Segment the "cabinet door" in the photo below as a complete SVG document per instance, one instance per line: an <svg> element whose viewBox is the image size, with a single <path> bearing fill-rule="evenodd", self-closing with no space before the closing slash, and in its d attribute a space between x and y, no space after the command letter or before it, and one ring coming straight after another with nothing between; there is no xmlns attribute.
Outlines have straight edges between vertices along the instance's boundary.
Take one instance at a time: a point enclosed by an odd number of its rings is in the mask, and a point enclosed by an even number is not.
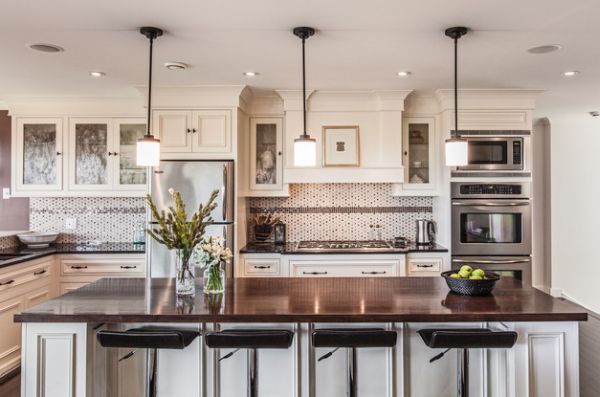
<svg viewBox="0 0 600 397"><path fill-rule="evenodd" d="M192 134L192 151L196 153L231 153L231 134L230 111L214 110L216 111L197 111L193 112Z"/></svg>
<svg viewBox="0 0 600 397"><path fill-rule="evenodd" d="M141 119L119 119L114 121L114 139L115 145L113 151L113 159L115 162L115 173L114 178L115 184L114 188L118 190L145 190L147 185L147 171L146 167L140 167L136 166L136 141L146 133L146 123Z"/></svg>
<svg viewBox="0 0 600 397"><path fill-rule="evenodd" d="M16 122L16 166L14 171L15 189L19 191L59 191L63 189L62 177L63 173L63 149L62 145L63 131L63 120L59 118L19 118Z"/></svg>
<svg viewBox="0 0 600 397"><path fill-rule="evenodd" d="M1 332L0 343L0 376L17 367L20 361L21 345L21 328L20 324L13 321L14 315L20 312L24 309L23 300L21 296L0 302L0 328Z"/></svg>
<svg viewBox="0 0 600 397"><path fill-rule="evenodd" d="M106 190L112 188L114 163L112 154L113 140L112 121L105 119L71 119L69 130L69 190Z"/></svg>
<svg viewBox="0 0 600 397"><path fill-rule="evenodd" d="M192 148L192 141L191 112L187 111L173 110L161 110L153 112L152 128L152 132L161 139L161 152L172 153L180 153L191 152Z"/></svg>
<svg viewBox="0 0 600 397"><path fill-rule="evenodd" d="M283 177L283 146L282 119L280 118L251 118L250 141L250 190L281 190L283 185L282 181Z"/></svg>
<svg viewBox="0 0 600 397"><path fill-rule="evenodd" d="M294 277L383 277L398 276L398 269L399 265L398 261L393 259L387 260L380 259L374 260L361 260L357 259L339 260L294 260L289 260L290 271L290 275Z"/></svg>
<svg viewBox="0 0 600 397"><path fill-rule="evenodd" d="M435 159L436 137L434 126L434 120L430 118L408 118L404 120L403 133L403 163L405 171L405 175L404 188L421 190L428 189L435 189L436 183L435 183L437 163Z"/></svg>

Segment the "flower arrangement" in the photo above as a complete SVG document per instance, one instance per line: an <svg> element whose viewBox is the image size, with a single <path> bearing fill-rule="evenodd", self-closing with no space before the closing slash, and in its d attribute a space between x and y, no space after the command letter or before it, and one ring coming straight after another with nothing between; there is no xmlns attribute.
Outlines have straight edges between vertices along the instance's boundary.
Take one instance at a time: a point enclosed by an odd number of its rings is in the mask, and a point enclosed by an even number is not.
<svg viewBox="0 0 600 397"><path fill-rule="evenodd" d="M273 230L273 225L274 225L280 222L280 218L272 215L274 214L270 213L266 215L255 215L253 219L254 227L255 239L260 242L266 241L270 236Z"/></svg>
<svg viewBox="0 0 600 397"><path fill-rule="evenodd" d="M196 248L196 255L198 262L203 263L205 268L204 273L204 291L207 293L219 293L224 291L224 274L221 268L221 263L229 263L232 257L232 253L230 249L225 246L225 240L221 237L213 237L211 236L198 246Z"/></svg>
<svg viewBox="0 0 600 397"><path fill-rule="evenodd" d="M180 193L170 187L169 192L173 204L168 207L168 211L158 210L150 195L146 194L146 200L152 215L158 226L147 228L147 233L156 241L171 250L176 250L178 258L177 281L178 282L177 291L183 293L193 293L193 272L189 264L190 259L194 249L203 241L206 227L214 221L210 215L217 205L215 201L218 194L217 190L213 191L205 204L200 204L198 209L189 219ZM180 290L179 285L191 279L191 286L184 287L187 291L192 288L192 292Z"/></svg>

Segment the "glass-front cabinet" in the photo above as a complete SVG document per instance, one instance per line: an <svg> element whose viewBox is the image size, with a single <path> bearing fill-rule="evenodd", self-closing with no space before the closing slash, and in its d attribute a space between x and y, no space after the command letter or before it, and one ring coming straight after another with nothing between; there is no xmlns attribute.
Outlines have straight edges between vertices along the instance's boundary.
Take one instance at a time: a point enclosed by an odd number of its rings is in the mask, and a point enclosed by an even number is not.
<svg viewBox="0 0 600 397"><path fill-rule="evenodd" d="M69 149L68 153L69 163L69 189L74 190L108 190L112 184L113 176L112 147L113 143L112 128L112 121L104 119L70 119L69 132Z"/></svg>
<svg viewBox="0 0 600 397"><path fill-rule="evenodd" d="M269 118L250 118L250 146L249 167L250 171L249 180L249 190L248 195L253 196L288 196L288 186L283 183L283 118L271 117Z"/></svg>
<svg viewBox="0 0 600 397"><path fill-rule="evenodd" d="M437 148L438 140L435 128L435 119L427 117L406 117L403 121L402 141L403 143L402 152L404 172L404 183L394 186L394 195L437 195L437 180L439 163L437 157Z"/></svg>
<svg viewBox="0 0 600 397"><path fill-rule="evenodd" d="M59 118L18 118L16 124L16 151L15 155L16 161L13 172L14 178L14 191L59 191L63 189L63 183L62 179L63 173L63 120Z"/></svg>
<svg viewBox="0 0 600 397"><path fill-rule="evenodd" d="M116 188L124 190L137 190L147 185L147 172L146 167L140 167L136 166L136 141L146 133L146 124L144 120L128 119L120 119L114 121L115 147L113 150L113 157L118 164L115 168L116 173L114 181Z"/></svg>

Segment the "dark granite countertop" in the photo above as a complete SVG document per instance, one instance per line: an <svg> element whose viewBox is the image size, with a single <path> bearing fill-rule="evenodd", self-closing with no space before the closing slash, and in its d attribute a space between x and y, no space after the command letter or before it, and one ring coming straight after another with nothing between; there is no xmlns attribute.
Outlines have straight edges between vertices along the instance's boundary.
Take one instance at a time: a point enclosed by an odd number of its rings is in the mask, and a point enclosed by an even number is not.
<svg viewBox="0 0 600 397"><path fill-rule="evenodd" d="M438 244L419 246L413 243L409 243L408 246L400 248L391 248L388 250L349 250L339 251L297 250L298 242L288 242L284 244L275 244L271 242L265 243L250 243L238 251L242 254L266 254L270 253L274 254L295 255L306 255L325 254L329 255L334 254L400 254L424 252L424 253L437 252L448 252L448 249Z"/></svg>
<svg viewBox="0 0 600 397"><path fill-rule="evenodd" d="M290 278L241 278L228 280L225 293L221 295L206 295L201 292L201 279L197 279L197 292L195 296L176 297L174 280L169 278L104 278L70 293L25 310L14 317L16 322L145 323L178 322L196 323L211 322L456 322L513 321L587 321L587 312L581 307L562 299L554 298L511 277L502 278L497 284L491 296L464 296L450 292L442 277Z"/></svg>
<svg viewBox="0 0 600 397"><path fill-rule="evenodd" d="M0 250L0 268L18 264L27 261L55 254L78 254L82 253L97 254L116 254L145 253L145 245L121 242L108 242L95 245L80 243L65 243L51 244L50 247L37 249L29 248L23 245ZM10 259L2 260L6 258L10 257Z"/></svg>

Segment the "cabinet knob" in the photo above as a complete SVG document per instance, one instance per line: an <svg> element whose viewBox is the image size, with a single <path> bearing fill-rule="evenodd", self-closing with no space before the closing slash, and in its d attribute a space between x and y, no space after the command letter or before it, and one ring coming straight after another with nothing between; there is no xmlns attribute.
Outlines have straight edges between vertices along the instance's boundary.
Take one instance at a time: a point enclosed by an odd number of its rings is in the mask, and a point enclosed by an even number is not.
<svg viewBox="0 0 600 397"><path fill-rule="evenodd" d="M113 153L109 151L108 154L108 156L111 156L112 154Z"/></svg>
<svg viewBox="0 0 600 397"><path fill-rule="evenodd" d="M404 155L407 156L408 155L408 151L404 151Z"/></svg>
<svg viewBox="0 0 600 397"><path fill-rule="evenodd" d="M278 153L279 156L282 156L282 152L280 150Z"/></svg>
<svg viewBox="0 0 600 397"><path fill-rule="evenodd" d="M57 157L58 156L62 155L62 153L58 151L56 153Z"/></svg>
<svg viewBox="0 0 600 397"><path fill-rule="evenodd" d="M187 128L186 131L187 133L191 133L191 129L189 128Z"/></svg>
<svg viewBox="0 0 600 397"><path fill-rule="evenodd" d="M192 133L196 133L197 131L196 127L195 129L194 127L192 130Z"/></svg>
<svg viewBox="0 0 600 397"><path fill-rule="evenodd" d="M113 152L113 155L116 156L119 154L117 152Z"/></svg>

